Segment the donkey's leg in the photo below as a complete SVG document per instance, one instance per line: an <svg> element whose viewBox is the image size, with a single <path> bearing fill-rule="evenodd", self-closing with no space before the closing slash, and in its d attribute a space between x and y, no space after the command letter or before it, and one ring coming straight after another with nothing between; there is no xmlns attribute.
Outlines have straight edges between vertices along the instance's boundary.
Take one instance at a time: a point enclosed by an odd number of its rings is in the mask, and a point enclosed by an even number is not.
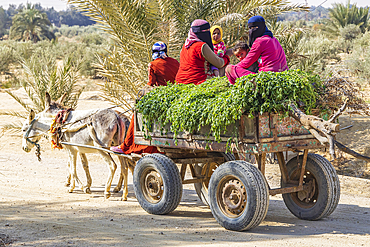
<svg viewBox="0 0 370 247"><path fill-rule="evenodd" d="M69 187L71 182L71 178L70 167L70 159L67 164L68 171L67 180L65 184L65 187Z"/></svg>
<svg viewBox="0 0 370 247"><path fill-rule="evenodd" d="M117 193L121 190L124 178L124 174L125 164L126 166L124 159L124 158L119 156L120 168L121 168L119 180L117 185L113 190L114 193Z"/></svg>
<svg viewBox="0 0 370 247"><path fill-rule="evenodd" d="M87 182L85 186L81 185L81 190L82 190L86 193L90 194L91 193L91 189L90 188L92 183L92 179L89 171L88 160L87 162L86 154L84 153L79 153L80 155L81 162L86 175Z"/></svg>
<svg viewBox="0 0 370 247"><path fill-rule="evenodd" d="M127 166L131 172L133 176L134 173L134 169L136 165L135 161L128 159L126 159L126 162Z"/></svg>
<svg viewBox="0 0 370 247"><path fill-rule="evenodd" d="M122 182L124 181L123 193L122 196L121 200L123 201L127 201L128 189L128 164L126 158L120 157L119 158L119 159L121 167L120 179L118 184L116 188L115 189L118 187L119 188L123 187L122 186Z"/></svg>
<svg viewBox="0 0 370 247"><path fill-rule="evenodd" d="M69 157L69 162L70 166L69 168L71 176L71 182L70 186L68 190L69 193L72 193L75 187L75 185L76 181L79 185L82 184L80 180L78 179L77 174L76 167L77 151L73 149L68 149Z"/></svg>
<svg viewBox="0 0 370 247"><path fill-rule="evenodd" d="M105 186L105 190L104 194L106 200L107 199L110 197L110 190L114 175L115 172L117 168L117 166L111 157L107 153L100 151L99 152L107 164L108 168L110 172Z"/></svg>

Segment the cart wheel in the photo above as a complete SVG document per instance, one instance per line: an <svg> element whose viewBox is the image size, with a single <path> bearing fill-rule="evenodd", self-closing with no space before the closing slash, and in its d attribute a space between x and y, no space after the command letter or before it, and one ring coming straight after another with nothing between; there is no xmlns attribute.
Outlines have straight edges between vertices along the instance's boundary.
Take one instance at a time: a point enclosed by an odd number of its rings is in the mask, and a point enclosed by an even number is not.
<svg viewBox="0 0 370 247"><path fill-rule="evenodd" d="M150 214L167 214L176 209L180 202L182 194L182 184L179 172L177 166L171 159L164 155L160 154L151 154L142 158L138 161L134 170L133 178L135 194L138 201L142 208Z"/></svg>
<svg viewBox="0 0 370 247"><path fill-rule="evenodd" d="M217 167L218 167L223 163L210 162L207 174L207 165L205 164L195 164L194 166L196 174L201 174L206 176L205 180L203 180L203 182L198 183L194 183L194 187L198 196L205 205L209 206L208 191L209 181L213 172L215 171ZM231 161L235 160L235 158L234 154L230 153L218 153L221 155L225 158L225 161Z"/></svg>
<svg viewBox="0 0 370 247"><path fill-rule="evenodd" d="M304 177L304 184L309 184L309 189L302 191L282 195L285 204L292 214L301 219L308 220L318 220L329 215L334 211L338 204L340 196L340 185L338 177L334 168L328 160L321 156L316 154L308 154L308 155ZM299 180L301 170L297 163L297 158L293 158L287 162L287 167L288 173L291 180ZM303 161L303 155L300 155L300 165ZM281 183L283 188L284 186L283 181Z"/></svg>
<svg viewBox="0 0 370 247"><path fill-rule="evenodd" d="M253 165L244 161L229 161L217 168L212 175L209 185L209 191L210 207L213 215L220 225L229 230L241 231L251 229L258 226L266 216L268 210L269 200L269 193L267 183L262 173Z"/></svg>

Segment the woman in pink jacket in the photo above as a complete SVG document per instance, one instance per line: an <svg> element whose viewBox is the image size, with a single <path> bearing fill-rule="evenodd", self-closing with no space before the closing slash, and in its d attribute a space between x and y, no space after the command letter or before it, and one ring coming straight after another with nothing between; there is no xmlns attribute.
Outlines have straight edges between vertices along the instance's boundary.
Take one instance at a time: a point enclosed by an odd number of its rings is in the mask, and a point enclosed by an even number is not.
<svg viewBox="0 0 370 247"><path fill-rule="evenodd" d="M234 84L236 79L242 76L250 74L254 74L254 72L247 70L254 62L258 62L259 71L268 71L279 72L283 71L288 70L285 54L279 42L273 35L271 31L267 29L264 18L261 16L255 16L248 19L249 35L249 45L251 48L249 52L245 58L236 65L228 65L225 72L231 84Z"/></svg>

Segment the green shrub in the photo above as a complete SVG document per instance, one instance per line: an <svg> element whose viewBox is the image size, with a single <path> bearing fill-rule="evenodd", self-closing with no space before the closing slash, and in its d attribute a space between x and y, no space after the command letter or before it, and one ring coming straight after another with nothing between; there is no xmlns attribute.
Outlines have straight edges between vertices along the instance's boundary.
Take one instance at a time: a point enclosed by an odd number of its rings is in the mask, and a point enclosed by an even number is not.
<svg viewBox="0 0 370 247"><path fill-rule="evenodd" d="M14 49L11 47L7 46L3 45L5 46L0 46L0 74L8 74L10 65L14 63L15 62Z"/></svg>
<svg viewBox="0 0 370 247"><path fill-rule="evenodd" d="M300 69L306 71L312 71L316 73L321 73L325 68L328 63L332 60L340 61L340 59L337 55L339 51L339 43L329 39L324 35L320 33L319 35L314 35L310 32L307 32L300 41L297 48L299 52L297 57L294 57L290 65L290 69Z"/></svg>
<svg viewBox="0 0 370 247"><path fill-rule="evenodd" d="M215 137L216 141L220 141L220 135L226 130L226 126L232 124L244 114L249 114L253 119L253 114L257 113L272 112L278 112L287 113L289 104L293 103L304 108L307 113L316 106L316 100L317 94L315 91L314 84L320 89L320 77L298 70L289 70L282 72L262 72L242 77L236 80L236 84L231 86L226 77L218 77L210 79L200 85L186 84L180 84L170 85L166 87L158 87L146 94L136 105L138 111L143 114L145 125L150 132L153 122L159 123L163 126L167 123L171 122L171 130L176 135L183 131L187 131L191 133L198 130L203 126L210 125L211 129L209 134Z"/></svg>
<svg viewBox="0 0 370 247"><path fill-rule="evenodd" d="M350 24L342 28L340 28L340 34L343 39L347 41L351 41L355 39L361 34L361 30L359 26L352 24Z"/></svg>
<svg viewBox="0 0 370 247"><path fill-rule="evenodd" d="M104 40L101 34L97 33L90 33L88 34L84 34L82 37L81 41L86 44L89 45L93 44L95 45L99 45L103 44Z"/></svg>
<svg viewBox="0 0 370 247"><path fill-rule="evenodd" d="M73 26L61 25L61 27L55 27L54 26L53 31L57 37L57 35L64 36L70 38L77 36L88 34L97 33L101 33L101 32L95 25L87 26Z"/></svg>
<svg viewBox="0 0 370 247"><path fill-rule="evenodd" d="M351 54L347 60L346 59L345 64L349 70L354 76L358 77L358 81L362 84L367 84L367 86L370 82L370 45L364 46L357 43L355 43L355 45Z"/></svg>

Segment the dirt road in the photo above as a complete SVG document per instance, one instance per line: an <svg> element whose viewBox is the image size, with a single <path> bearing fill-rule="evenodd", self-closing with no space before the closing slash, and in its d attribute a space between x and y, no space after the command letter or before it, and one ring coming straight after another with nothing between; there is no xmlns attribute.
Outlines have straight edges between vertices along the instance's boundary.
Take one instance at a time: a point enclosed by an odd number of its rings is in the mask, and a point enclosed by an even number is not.
<svg viewBox="0 0 370 247"><path fill-rule="evenodd" d="M102 160L96 155L89 155L91 175L93 179L92 194L85 194L77 187L74 193L68 193L64 185L66 178L66 164L67 158L64 151L51 150L47 141L42 141L42 161L38 162L36 157L33 153L26 153L21 150L21 137L14 135L0 137L0 246L8 245L13 246L203 246L207 245L224 246L370 246L370 180L349 177L340 175L342 190L339 206L330 217L319 221L304 221L296 218L286 209L281 196L270 197L269 213L259 227L247 232L234 232L223 229L212 216L210 209L201 203L191 185L184 186L182 201L174 212L166 216L150 215L143 210L136 200L132 185L132 177L130 173L128 202L119 201L122 193L115 194L107 200L104 199L103 190L108 171ZM277 186L279 182L278 166L272 164L267 167L267 177L271 187ZM0 94L1 101L0 107L4 109L19 109L5 94ZM91 107L102 106L102 101L90 100L88 94L78 107ZM78 172L81 179L85 181L83 171L79 163ZM0 124L8 120L1 116ZM118 174L116 174L113 184L117 184Z"/></svg>

